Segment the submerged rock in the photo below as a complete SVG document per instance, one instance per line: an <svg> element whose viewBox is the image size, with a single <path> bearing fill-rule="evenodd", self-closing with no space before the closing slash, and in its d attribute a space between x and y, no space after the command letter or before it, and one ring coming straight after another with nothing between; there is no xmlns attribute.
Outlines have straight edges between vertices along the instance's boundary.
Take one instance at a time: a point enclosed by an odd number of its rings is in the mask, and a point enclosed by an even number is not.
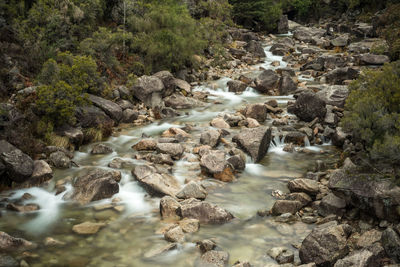
<svg viewBox="0 0 400 267"><path fill-rule="evenodd" d="M101 228L105 226L105 224L103 223L83 222L85 223L78 224L73 226L72 231L78 234L85 235L89 235L96 234Z"/></svg>
<svg viewBox="0 0 400 267"><path fill-rule="evenodd" d="M233 137L232 141L238 144L238 146L251 156L255 163L261 161L268 151L271 140L271 128L265 127L254 128L242 129L239 134Z"/></svg>

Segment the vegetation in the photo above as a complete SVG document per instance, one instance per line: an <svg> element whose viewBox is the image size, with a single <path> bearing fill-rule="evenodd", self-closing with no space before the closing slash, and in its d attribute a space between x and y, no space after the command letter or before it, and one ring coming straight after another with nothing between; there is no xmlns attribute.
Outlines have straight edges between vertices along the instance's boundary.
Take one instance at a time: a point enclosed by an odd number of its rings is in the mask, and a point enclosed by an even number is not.
<svg viewBox="0 0 400 267"><path fill-rule="evenodd" d="M389 54L392 60L400 60L400 4L394 4L389 6L381 16L379 16L377 23L379 27L377 32L382 35L386 40L388 44L389 48Z"/></svg>
<svg viewBox="0 0 400 267"><path fill-rule="evenodd" d="M356 142L361 142L369 153L371 159L389 163L394 167L398 167L400 156L400 61L385 65L382 71L367 71L358 79L350 85L351 91L346 103L345 111L345 115L341 123L344 128L352 133L353 137Z"/></svg>

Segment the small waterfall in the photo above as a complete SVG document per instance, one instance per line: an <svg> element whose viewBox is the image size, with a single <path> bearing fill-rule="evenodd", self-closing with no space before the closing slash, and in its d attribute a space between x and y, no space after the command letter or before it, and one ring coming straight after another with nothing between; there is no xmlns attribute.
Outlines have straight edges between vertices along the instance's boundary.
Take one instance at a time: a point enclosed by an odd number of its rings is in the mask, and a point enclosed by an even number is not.
<svg viewBox="0 0 400 267"><path fill-rule="evenodd" d="M309 140L307 136L306 137L305 135L304 140L305 147L310 147L311 145Z"/></svg>
<svg viewBox="0 0 400 267"><path fill-rule="evenodd" d="M288 152L283 151L285 144L284 139L285 141L285 136L282 137L282 139L279 135L275 135L273 139L270 144L269 151L272 152L279 154L284 154Z"/></svg>

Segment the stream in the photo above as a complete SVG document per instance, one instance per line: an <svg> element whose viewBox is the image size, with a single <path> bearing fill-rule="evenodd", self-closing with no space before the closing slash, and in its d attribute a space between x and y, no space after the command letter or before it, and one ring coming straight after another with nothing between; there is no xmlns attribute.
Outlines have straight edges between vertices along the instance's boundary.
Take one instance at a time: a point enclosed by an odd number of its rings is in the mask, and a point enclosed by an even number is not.
<svg viewBox="0 0 400 267"><path fill-rule="evenodd" d="M140 164L145 161L133 159L135 152L131 147L142 138L142 134L152 137L159 137L161 133L171 127L192 126L191 140L198 140L202 131L211 127L208 122L223 112L232 112L251 103L262 103L275 98L280 107L286 107L287 101L294 100L293 96L268 96L259 94L254 89L248 88L241 96L227 91L228 77L210 83L195 87L193 91L205 91L210 93L207 106L184 111L184 116L164 120L140 127L125 127L103 142L113 148L114 152L107 155L91 155L90 151L93 144L81 147L80 151L75 152L74 159L80 166L65 170L55 170L54 177L47 188L32 188L3 193L0 198L18 199L25 193L29 193L35 197L25 202L40 205L39 211L24 213L3 211L0 222L0 229L16 237L21 237L39 243L39 248L25 255L30 266L192 266L200 254L195 242L203 239L214 238L219 247L230 254L229 264L239 261L250 261L253 267L275 262L265 252L272 247L283 246L290 248L302 241L311 230L313 226L298 221L292 224L275 222L273 217L258 217L256 211L270 209L275 199L272 194L276 190L288 192L286 185L288 180L304 176L306 172L313 169L316 160L323 160L330 168L337 160L337 150L329 144L307 147L311 150L326 152L324 153L288 153L283 151L283 140L275 139L263 160L255 165L248 157L245 170L231 183L223 183L213 179L207 180L208 192L207 201L214 203L231 212L237 218L223 225L202 225L197 233L187 235L185 243L159 257L147 258L144 254L153 249L168 244L159 230L168 223L161 220L159 213L159 198L149 197L141 186L133 179L130 166L120 170L122 174L119 193L112 198L120 199L117 208L100 210L99 206L110 203L112 199L93 202L85 206L63 200L63 195L73 188L67 184L67 192L55 195L55 185L58 180L76 176L90 168L106 168L111 160L117 157L129 160L132 164ZM190 155L185 155L172 167L174 176L183 186L186 180L197 176L201 173L198 164L190 162ZM72 233L72 226L86 221L108 223L96 235L84 236ZM253 77L260 73L259 68L281 68L287 65L280 56L272 56L267 45L266 50L267 57L264 63L252 67L247 73ZM48 247L41 245L47 236L66 243L63 247ZM280 67L272 67L272 61L280 61ZM233 134L240 130L233 128L228 130ZM270 125L272 120L267 120L264 125Z"/></svg>

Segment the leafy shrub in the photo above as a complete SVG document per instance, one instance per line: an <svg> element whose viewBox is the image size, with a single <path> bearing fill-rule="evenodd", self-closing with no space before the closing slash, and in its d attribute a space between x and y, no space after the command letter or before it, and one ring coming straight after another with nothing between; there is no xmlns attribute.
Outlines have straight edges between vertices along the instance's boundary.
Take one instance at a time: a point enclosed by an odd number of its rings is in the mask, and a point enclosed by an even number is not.
<svg viewBox="0 0 400 267"><path fill-rule="evenodd" d="M385 13L381 15L380 20L380 30L379 30L386 40L389 46L389 54L392 60L396 60L400 59L400 4L390 5L386 10Z"/></svg>
<svg viewBox="0 0 400 267"><path fill-rule="evenodd" d="M346 130L352 132L355 141L362 143L370 155L371 159L378 159L383 162L387 162L394 165L399 164L400 146L400 60L384 66L382 71L367 71L354 82L350 86L351 91L345 107L345 115L341 123Z"/></svg>

